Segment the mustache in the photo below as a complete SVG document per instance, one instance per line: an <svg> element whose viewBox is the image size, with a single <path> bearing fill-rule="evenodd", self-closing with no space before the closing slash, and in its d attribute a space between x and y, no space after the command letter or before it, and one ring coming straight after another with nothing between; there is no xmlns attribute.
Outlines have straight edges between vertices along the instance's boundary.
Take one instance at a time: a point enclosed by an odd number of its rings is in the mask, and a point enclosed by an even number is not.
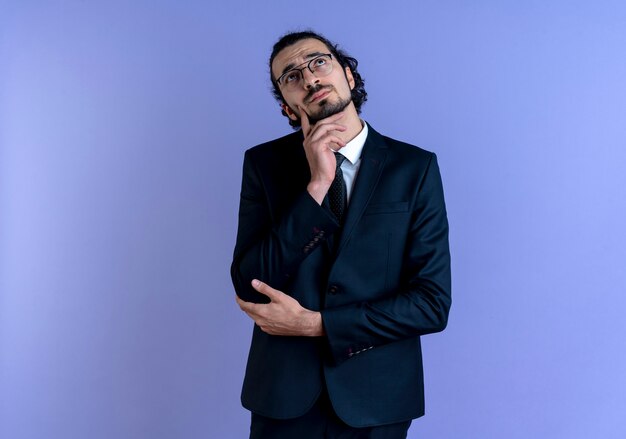
<svg viewBox="0 0 626 439"><path fill-rule="evenodd" d="M312 99L313 95L321 90L326 89L330 90L333 87L329 85L323 86L319 84L313 85L305 97L305 102L309 102Z"/></svg>

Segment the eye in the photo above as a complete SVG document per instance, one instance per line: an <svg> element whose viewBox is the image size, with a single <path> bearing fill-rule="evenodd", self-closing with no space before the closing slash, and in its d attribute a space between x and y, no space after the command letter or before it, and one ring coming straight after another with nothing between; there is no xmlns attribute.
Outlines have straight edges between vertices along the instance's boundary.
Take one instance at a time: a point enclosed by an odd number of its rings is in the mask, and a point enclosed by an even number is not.
<svg viewBox="0 0 626 439"><path fill-rule="evenodd" d="M327 59L325 57L321 57L314 60L314 64L316 67L325 65L327 63Z"/></svg>
<svg viewBox="0 0 626 439"><path fill-rule="evenodd" d="M294 82L299 80L299 75L300 77L299 71L293 70L295 71L288 72L284 77L284 81L285 83L289 83Z"/></svg>

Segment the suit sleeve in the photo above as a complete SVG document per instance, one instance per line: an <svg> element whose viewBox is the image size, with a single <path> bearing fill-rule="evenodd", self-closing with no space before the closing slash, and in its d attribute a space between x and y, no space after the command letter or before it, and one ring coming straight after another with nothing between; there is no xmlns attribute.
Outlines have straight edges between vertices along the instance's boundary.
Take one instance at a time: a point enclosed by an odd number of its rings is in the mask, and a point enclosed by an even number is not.
<svg viewBox="0 0 626 439"><path fill-rule="evenodd" d="M367 302L358 303L322 310L323 323L332 355L337 364L351 357L381 345L408 338L440 331L446 327L451 301L451 280L447 217L440 174L435 155L433 154L420 185L408 235L403 264L406 282L398 286L396 293L383 299Z"/></svg>
<svg viewBox="0 0 626 439"><path fill-rule="evenodd" d="M271 195L268 191L266 182L271 176L262 174L250 151L246 151L244 159L237 239L231 269L231 276L237 295L244 300L259 303L268 303L267 297L255 291L251 286L252 279L259 279L277 289L284 291L301 262L338 228L337 221L304 190L277 216L270 205Z"/></svg>

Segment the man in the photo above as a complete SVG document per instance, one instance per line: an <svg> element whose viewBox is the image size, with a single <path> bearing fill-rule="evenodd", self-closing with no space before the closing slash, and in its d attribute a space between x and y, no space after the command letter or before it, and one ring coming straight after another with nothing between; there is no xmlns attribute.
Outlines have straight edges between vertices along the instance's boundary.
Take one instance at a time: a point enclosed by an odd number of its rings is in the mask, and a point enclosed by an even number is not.
<svg viewBox="0 0 626 439"><path fill-rule="evenodd" d="M314 31L287 34L275 44L270 60L270 72L275 94L292 127L302 126L299 131L248 150L244 158L238 232L231 272L239 306L256 322L242 393L242 404L252 412L251 438L405 438L412 419L424 415L423 382L420 336L445 329L450 303L450 263L447 220L440 175L434 154L379 134L359 118L360 109L367 96L355 60Z"/></svg>

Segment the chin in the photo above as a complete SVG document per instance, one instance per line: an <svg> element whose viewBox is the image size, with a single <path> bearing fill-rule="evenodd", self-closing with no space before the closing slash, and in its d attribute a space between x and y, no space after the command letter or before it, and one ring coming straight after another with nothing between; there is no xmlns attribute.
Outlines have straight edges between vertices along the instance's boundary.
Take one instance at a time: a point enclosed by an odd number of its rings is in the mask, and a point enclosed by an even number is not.
<svg viewBox="0 0 626 439"><path fill-rule="evenodd" d="M309 115L310 122L315 123L321 120L341 112L353 101L349 98L344 100L340 99L335 102L329 101L329 99L324 99L318 102L319 110Z"/></svg>

